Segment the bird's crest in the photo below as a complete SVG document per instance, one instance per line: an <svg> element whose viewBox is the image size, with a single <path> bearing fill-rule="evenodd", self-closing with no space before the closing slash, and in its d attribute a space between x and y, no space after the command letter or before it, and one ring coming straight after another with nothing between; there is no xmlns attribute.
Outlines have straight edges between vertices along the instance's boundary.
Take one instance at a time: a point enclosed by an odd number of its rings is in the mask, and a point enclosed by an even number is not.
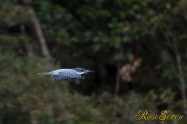
<svg viewBox="0 0 187 124"><path fill-rule="evenodd" d="M77 67L79 68L74 68L72 69L78 72L83 72L87 70L83 68L81 68Z"/></svg>

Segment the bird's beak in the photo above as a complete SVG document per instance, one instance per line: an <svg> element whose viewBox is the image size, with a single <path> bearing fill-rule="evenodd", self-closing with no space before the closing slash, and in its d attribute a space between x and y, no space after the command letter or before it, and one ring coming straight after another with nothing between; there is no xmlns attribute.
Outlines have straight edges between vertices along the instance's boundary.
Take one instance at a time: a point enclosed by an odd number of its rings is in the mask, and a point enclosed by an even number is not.
<svg viewBox="0 0 187 124"><path fill-rule="evenodd" d="M86 73L94 72L95 71L87 70L86 69Z"/></svg>

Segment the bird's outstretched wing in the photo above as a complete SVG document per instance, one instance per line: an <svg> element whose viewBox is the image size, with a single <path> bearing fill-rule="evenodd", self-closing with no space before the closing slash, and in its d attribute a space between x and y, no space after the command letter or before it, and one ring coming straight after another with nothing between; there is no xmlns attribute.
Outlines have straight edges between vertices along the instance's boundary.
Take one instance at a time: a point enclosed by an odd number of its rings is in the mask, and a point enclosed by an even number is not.
<svg viewBox="0 0 187 124"><path fill-rule="evenodd" d="M65 71L63 72L59 72L58 75L54 75L50 76L54 79L52 80L64 80L72 78L80 79L84 79L85 78L81 75L75 72L69 71Z"/></svg>

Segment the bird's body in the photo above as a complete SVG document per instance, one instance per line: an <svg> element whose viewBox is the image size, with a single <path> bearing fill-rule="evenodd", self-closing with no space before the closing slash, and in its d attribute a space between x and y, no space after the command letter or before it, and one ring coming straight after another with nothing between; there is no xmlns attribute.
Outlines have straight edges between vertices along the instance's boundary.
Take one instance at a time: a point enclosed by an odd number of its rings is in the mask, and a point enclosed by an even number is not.
<svg viewBox="0 0 187 124"><path fill-rule="evenodd" d="M80 79L84 79L84 75L90 72L94 72L92 71L81 68L73 68L71 69L58 69L53 71L47 72L43 72L38 74L47 75L51 75L52 79L55 80L64 80L73 78Z"/></svg>

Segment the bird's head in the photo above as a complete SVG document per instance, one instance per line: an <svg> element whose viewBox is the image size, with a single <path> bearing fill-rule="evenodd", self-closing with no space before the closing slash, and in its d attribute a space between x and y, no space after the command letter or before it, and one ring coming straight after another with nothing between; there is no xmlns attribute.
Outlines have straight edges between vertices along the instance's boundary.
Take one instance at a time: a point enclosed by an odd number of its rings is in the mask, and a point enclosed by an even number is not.
<svg viewBox="0 0 187 124"><path fill-rule="evenodd" d="M81 73L86 74L89 73L94 71L83 69L85 68L74 68L72 69L78 72L83 72Z"/></svg>

